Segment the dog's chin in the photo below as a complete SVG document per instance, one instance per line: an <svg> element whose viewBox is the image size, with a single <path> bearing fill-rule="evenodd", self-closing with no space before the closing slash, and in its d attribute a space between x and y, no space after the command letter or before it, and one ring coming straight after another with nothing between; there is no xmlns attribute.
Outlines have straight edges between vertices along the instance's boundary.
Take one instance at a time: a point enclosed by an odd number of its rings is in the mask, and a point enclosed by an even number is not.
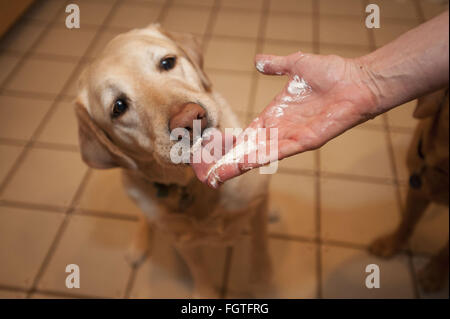
<svg viewBox="0 0 450 319"><path fill-rule="evenodd" d="M170 159L162 155L157 155L153 157L156 164L155 168L158 172L157 174L160 178L156 181L163 184L175 184L185 186L195 175L191 168L188 164L178 163L173 163Z"/></svg>

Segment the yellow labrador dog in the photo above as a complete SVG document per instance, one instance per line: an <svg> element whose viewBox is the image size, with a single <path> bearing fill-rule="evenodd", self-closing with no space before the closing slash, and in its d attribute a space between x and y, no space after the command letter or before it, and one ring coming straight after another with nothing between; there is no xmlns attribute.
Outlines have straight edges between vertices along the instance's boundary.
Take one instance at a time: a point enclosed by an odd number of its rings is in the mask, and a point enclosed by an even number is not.
<svg viewBox="0 0 450 319"><path fill-rule="evenodd" d="M217 290L213 286L197 248L201 245L222 244L228 245L237 239L245 227L249 224L252 239L250 283L256 283L255 287L270 279L271 269L268 255L266 226L268 181L267 175L260 175L257 170L241 176L228 182L218 190L214 190L198 181L189 165L172 163L169 153L175 142L170 139L170 131L179 126L192 131L193 120L200 120L202 129L210 127L220 129L240 127L240 123L226 102L213 88L202 68L202 56L199 45L191 35L164 32L157 24L143 29L136 29L118 36L111 41L100 55L82 74L79 81L79 92L76 102L76 113L79 125L80 148L83 160L91 167L101 169L120 167L123 171L124 183L127 193L141 208L143 216L130 253L132 263L138 263L144 258L149 244L151 231L155 227L170 235L176 248L187 264L193 277L195 287L194 296L207 297L217 297Z"/></svg>

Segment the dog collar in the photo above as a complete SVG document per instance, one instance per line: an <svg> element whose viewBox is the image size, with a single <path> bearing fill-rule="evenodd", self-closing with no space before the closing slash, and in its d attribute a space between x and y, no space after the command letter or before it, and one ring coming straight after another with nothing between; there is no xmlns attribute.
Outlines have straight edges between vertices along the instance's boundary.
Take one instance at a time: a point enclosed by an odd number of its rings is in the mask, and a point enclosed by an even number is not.
<svg viewBox="0 0 450 319"><path fill-rule="evenodd" d="M162 183L153 182L154 185L157 190L157 197L162 198L167 197L169 193L169 185L161 184Z"/></svg>

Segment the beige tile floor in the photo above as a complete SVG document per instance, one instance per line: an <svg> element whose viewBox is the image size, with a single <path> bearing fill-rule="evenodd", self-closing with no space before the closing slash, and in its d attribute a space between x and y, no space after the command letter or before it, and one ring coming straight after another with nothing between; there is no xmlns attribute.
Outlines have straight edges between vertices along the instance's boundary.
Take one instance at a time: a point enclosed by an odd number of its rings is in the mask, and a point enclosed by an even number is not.
<svg viewBox="0 0 450 319"><path fill-rule="evenodd" d="M74 298L78 297L143 298L189 297L193 283L186 268L162 234L155 235L150 257L138 268L131 268L124 256L136 226L139 209L128 199L120 185L120 171L92 171L83 164L78 153L76 124L71 105L76 89L76 79L84 65L92 59L113 36L129 29L158 21L168 29L193 32L204 42L206 69L217 88L226 96L243 122L251 120L284 84L284 79L264 77L255 72L252 61L256 52L288 54L300 49L306 52L341 55L351 57L363 55L444 10L442 6L426 0L373 0L382 7L382 29L369 31L363 25L365 0L71 0L81 6L81 30L65 30L64 0L41 0L31 8L0 42L0 298ZM319 150L283 161L271 184L270 249L275 268L275 280L271 297L302 298L413 298L448 297L448 287L439 294L424 294L418 287L415 273L448 238L448 211L446 207L432 206L417 229L407 250L391 260L381 260L367 254L366 247L374 238L393 229L399 220L407 177L404 156L416 122L411 116L415 104L415 100L343 135ZM225 297L248 297L247 275L248 242L246 236L235 249L206 249L215 284ZM370 263L380 264L382 282L380 290L369 290L364 287L365 266ZM81 289L65 289L65 265L77 263L81 269Z"/></svg>

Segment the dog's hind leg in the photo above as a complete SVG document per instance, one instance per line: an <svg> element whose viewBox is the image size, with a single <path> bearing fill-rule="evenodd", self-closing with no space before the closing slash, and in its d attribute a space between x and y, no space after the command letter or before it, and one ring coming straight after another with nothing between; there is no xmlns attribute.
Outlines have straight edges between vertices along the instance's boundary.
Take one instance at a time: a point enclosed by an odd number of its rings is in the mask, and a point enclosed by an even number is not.
<svg viewBox="0 0 450 319"><path fill-rule="evenodd" d="M404 211L401 222L397 228L393 233L386 235L375 240L369 247L369 251L373 254L378 256L387 258L391 257L397 253L407 241L411 235L417 223L420 219L430 203L429 199L426 198L418 191L409 187Z"/></svg>
<svg viewBox="0 0 450 319"><path fill-rule="evenodd" d="M419 271L418 275L418 279L421 286L425 292L430 292L437 291L443 288L446 278L448 278L449 270L449 243L447 242L446 246L442 249L434 256L431 259L425 267Z"/></svg>

